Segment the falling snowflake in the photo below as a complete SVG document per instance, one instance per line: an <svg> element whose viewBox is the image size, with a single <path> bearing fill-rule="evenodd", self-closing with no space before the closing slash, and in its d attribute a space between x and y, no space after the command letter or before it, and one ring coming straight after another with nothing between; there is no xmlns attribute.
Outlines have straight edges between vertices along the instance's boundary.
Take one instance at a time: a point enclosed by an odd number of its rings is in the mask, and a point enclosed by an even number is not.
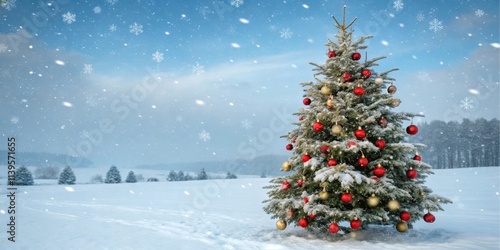
<svg viewBox="0 0 500 250"><path fill-rule="evenodd" d="M92 64L84 64L83 71L84 74L92 74L93 68L92 69Z"/></svg>
<svg viewBox="0 0 500 250"><path fill-rule="evenodd" d="M20 122L20 121L19 117L15 116L14 116L12 117L11 117L10 121L12 124L16 124Z"/></svg>
<svg viewBox="0 0 500 250"><path fill-rule="evenodd" d="M4 0L6 1L2 1L1 6L3 8L9 11L16 7L16 1L18 0Z"/></svg>
<svg viewBox="0 0 500 250"><path fill-rule="evenodd" d="M195 66L193 66L192 71L194 74L199 75L203 74L205 72L204 70L204 66L199 64L197 61Z"/></svg>
<svg viewBox="0 0 500 250"><path fill-rule="evenodd" d="M435 32L436 34L439 30L443 29L442 22L443 21L439 21L439 20L435 18L430 22L429 23L429 30L431 30Z"/></svg>
<svg viewBox="0 0 500 250"><path fill-rule="evenodd" d="M132 33L136 35L138 35L142 33L143 33L143 26L138 24L135 21L134 24L133 24L129 26L130 30L129 28L130 33Z"/></svg>
<svg viewBox="0 0 500 250"><path fill-rule="evenodd" d="M460 107L465 110L470 110L474 108L474 101L467 97L465 97L461 102Z"/></svg>
<svg viewBox="0 0 500 250"><path fill-rule="evenodd" d="M477 17L481 17L485 14L483 10L479 9L478 8L475 12L475 14Z"/></svg>
<svg viewBox="0 0 500 250"><path fill-rule="evenodd" d="M76 21L76 15L68 11L68 12L62 15L63 19L63 21L67 23L68 24L70 24Z"/></svg>
<svg viewBox="0 0 500 250"><path fill-rule="evenodd" d="M282 29L280 32L280 37L286 39L288 39L292 37L293 33L294 32L291 32L289 28L284 29L286 28Z"/></svg>
<svg viewBox="0 0 500 250"><path fill-rule="evenodd" d="M245 119L241 121L241 125L244 129L248 130L252 128L252 122L247 119Z"/></svg>
<svg viewBox="0 0 500 250"><path fill-rule="evenodd" d="M210 134L211 133L206 132L208 131L202 130L199 134L199 139L205 142L209 141L211 139Z"/></svg>
<svg viewBox="0 0 500 250"><path fill-rule="evenodd" d="M117 31L117 26L114 24L113 24L109 26L109 31L113 32Z"/></svg>
<svg viewBox="0 0 500 250"><path fill-rule="evenodd" d="M425 15L421 12L419 13L418 13L416 18L418 22L421 22L425 20Z"/></svg>
<svg viewBox="0 0 500 250"><path fill-rule="evenodd" d="M152 58L155 62L159 63L164 60L164 54L158 51L156 51L156 52L152 54Z"/></svg>
<svg viewBox="0 0 500 250"><path fill-rule="evenodd" d="M113 5L119 1L117 0L106 0L106 2L107 2L112 5Z"/></svg>
<svg viewBox="0 0 500 250"><path fill-rule="evenodd" d="M230 4L233 6L235 6L237 8L244 4L244 0L231 0Z"/></svg>
<svg viewBox="0 0 500 250"><path fill-rule="evenodd" d="M404 5L404 4L402 0L397 0L393 2L393 8L397 10L395 11L399 11L403 9Z"/></svg>
<svg viewBox="0 0 500 250"><path fill-rule="evenodd" d="M8 49L7 45L6 45L2 43L0 43L0 53L6 52Z"/></svg>

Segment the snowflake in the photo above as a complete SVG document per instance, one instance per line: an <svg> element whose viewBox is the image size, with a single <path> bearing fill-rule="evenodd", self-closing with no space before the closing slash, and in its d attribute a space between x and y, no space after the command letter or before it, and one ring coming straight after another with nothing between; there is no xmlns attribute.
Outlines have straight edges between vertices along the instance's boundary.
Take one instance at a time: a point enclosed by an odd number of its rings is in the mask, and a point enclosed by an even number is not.
<svg viewBox="0 0 500 250"><path fill-rule="evenodd" d="M474 108L474 101L467 97L465 97L461 102L460 107L465 110L470 110Z"/></svg>
<svg viewBox="0 0 500 250"><path fill-rule="evenodd" d="M113 5L119 1L117 0L106 0L106 2L107 2L112 5Z"/></svg>
<svg viewBox="0 0 500 250"><path fill-rule="evenodd" d="M247 119L245 119L241 121L241 126L245 129L247 130L252 128L252 122Z"/></svg>
<svg viewBox="0 0 500 250"><path fill-rule="evenodd" d="M202 130L199 134L199 139L205 142L209 141L211 139L210 137L210 133L206 132L208 131Z"/></svg>
<svg viewBox="0 0 500 250"><path fill-rule="evenodd" d="M91 74L93 70L92 65L93 64L84 64L83 71L84 74Z"/></svg>
<svg viewBox="0 0 500 250"><path fill-rule="evenodd" d="M481 17L485 14L483 10L479 9L478 8L475 12L475 14L477 17Z"/></svg>
<svg viewBox="0 0 500 250"><path fill-rule="evenodd" d="M0 43L0 53L6 52L8 49L7 45L6 45L2 43Z"/></svg>
<svg viewBox="0 0 500 250"><path fill-rule="evenodd" d="M439 20L435 18L430 22L429 23L429 30L431 30L435 32L436 34L439 30L443 29L442 22L443 21L439 21Z"/></svg>
<svg viewBox="0 0 500 250"><path fill-rule="evenodd" d="M199 64L197 61L195 66L193 66L192 71L194 74L199 75L203 74L205 72L204 70L204 66Z"/></svg>
<svg viewBox="0 0 500 250"><path fill-rule="evenodd" d="M276 31L277 27L274 25L270 25L268 28L268 30L272 31L272 32Z"/></svg>
<svg viewBox="0 0 500 250"><path fill-rule="evenodd" d="M393 2L393 8L397 10L395 11L399 11L403 9L404 5L404 4L402 0L397 0Z"/></svg>
<svg viewBox="0 0 500 250"><path fill-rule="evenodd" d="M68 24L70 24L76 21L76 15L68 11L68 12L62 15L63 19L63 21L67 23Z"/></svg>
<svg viewBox="0 0 500 250"><path fill-rule="evenodd" d="M280 32L280 37L286 39L288 39L292 37L293 33L294 32L291 32L289 28L285 28L287 29L282 29Z"/></svg>
<svg viewBox="0 0 500 250"><path fill-rule="evenodd" d="M129 26L130 30L129 28L130 33L132 33L136 35L138 35L142 33L143 33L143 26L138 24L135 21L134 24Z"/></svg>
<svg viewBox="0 0 500 250"><path fill-rule="evenodd" d="M12 124L16 124L20 122L20 121L19 117L15 116L14 116L12 117L11 117L10 121Z"/></svg>
<svg viewBox="0 0 500 250"><path fill-rule="evenodd" d="M159 63L164 60L164 54L158 51L156 51L156 52L152 54L152 58L155 62Z"/></svg>
<svg viewBox="0 0 500 250"><path fill-rule="evenodd" d="M418 22L421 22L425 20L425 15L421 12L419 13L418 13L416 18Z"/></svg>
<svg viewBox="0 0 500 250"><path fill-rule="evenodd" d="M244 0L231 0L230 4L233 6L235 6L237 8L244 4Z"/></svg>
<svg viewBox="0 0 500 250"><path fill-rule="evenodd" d="M81 132L80 133L80 137L81 139L85 139L90 138L90 133L88 131L84 130Z"/></svg>
<svg viewBox="0 0 500 250"><path fill-rule="evenodd" d="M202 15L204 19L208 19L208 15L212 13L212 12L208 6L203 6L199 8L198 7L198 12Z"/></svg>
<svg viewBox="0 0 500 250"><path fill-rule="evenodd" d="M117 26L114 24L113 24L109 26L109 31L113 32L117 31Z"/></svg>
<svg viewBox="0 0 500 250"><path fill-rule="evenodd" d="M6 1L2 1L1 6L2 7L7 10L9 11L16 7L16 1L18 0L4 0Z"/></svg>

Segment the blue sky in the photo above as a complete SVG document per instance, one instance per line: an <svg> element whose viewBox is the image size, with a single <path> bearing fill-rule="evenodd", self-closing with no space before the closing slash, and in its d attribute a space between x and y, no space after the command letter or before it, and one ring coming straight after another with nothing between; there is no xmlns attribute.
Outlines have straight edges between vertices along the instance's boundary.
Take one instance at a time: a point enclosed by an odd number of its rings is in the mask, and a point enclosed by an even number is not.
<svg viewBox="0 0 500 250"><path fill-rule="evenodd" d="M45 152L81 154L99 164L135 165L140 164L247 158L257 155L284 153L285 140L278 138L293 128L290 124L297 118L291 115L301 107L303 92L299 82L314 81L311 62L322 63L326 60L324 43L336 33L331 15L341 18L343 6L347 4L347 22L358 17L353 27L355 36L373 35L367 44L368 58L386 56L374 70L379 72L394 68L401 69L393 74L402 105L396 110L421 113L427 116L419 121L499 118L499 4L495 1L400 1L197 1L88 1L77 3L62 0L31 3L10 0L0 11L0 77L1 109L2 138L15 135L20 142L19 150Z"/></svg>

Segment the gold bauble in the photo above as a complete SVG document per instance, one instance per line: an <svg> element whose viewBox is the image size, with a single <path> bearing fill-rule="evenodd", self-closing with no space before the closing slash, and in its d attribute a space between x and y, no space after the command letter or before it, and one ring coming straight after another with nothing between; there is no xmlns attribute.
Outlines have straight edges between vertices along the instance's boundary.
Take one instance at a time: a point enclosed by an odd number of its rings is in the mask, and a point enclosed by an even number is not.
<svg viewBox="0 0 500 250"><path fill-rule="evenodd" d="M395 87L392 83L388 88L387 90L389 94L394 94L397 90L396 85Z"/></svg>
<svg viewBox="0 0 500 250"><path fill-rule="evenodd" d="M368 198L367 201L368 206L372 207L376 207L380 203L380 199L373 194L372 193L371 197Z"/></svg>
<svg viewBox="0 0 500 250"><path fill-rule="evenodd" d="M280 170L285 171L290 171L292 168L289 162L287 161L282 164L282 169Z"/></svg>
<svg viewBox="0 0 500 250"><path fill-rule="evenodd" d="M377 78L376 78L374 82L376 82L374 83L380 85L383 84L383 79L379 77Z"/></svg>
<svg viewBox="0 0 500 250"><path fill-rule="evenodd" d="M330 95L331 93L331 89L329 87L325 85L325 86L322 87L320 92L324 95Z"/></svg>
<svg viewBox="0 0 500 250"><path fill-rule="evenodd" d="M279 230L284 230L287 226L287 224L285 220L281 219L277 221L276 224L276 228Z"/></svg>
<svg viewBox="0 0 500 250"><path fill-rule="evenodd" d="M402 221L401 221L397 223L396 227L397 231L402 232L402 233L407 231L408 230L408 226L406 222Z"/></svg>
<svg viewBox="0 0 500 250"><path fill-rule="evenodd" d="M333 125L331 130L333 131L331 132L335 135L340 135L343 131L343 129L340 125L336 124L334 125Z"/></svg>
<svg viewBox="0 0 500 250"><path fill-rule="evenodd" d="M319 198L322 200L324 200L328 199L329 195L329 194L326 190L322 190L319 194Z"/></svg>
<svg viewBox="0 0 500 250"><path fill-rule="evenodd" d="M401 101L399 99L395 99L392 104L393 107L398 107L400 105Z"/></svg>
<svg viewBox="0 0 500 250"><path fill-rule="evenodd" d="M328 99L326 103L326 104L329 108L333 108L334 106L333 100L332 99Z"/></svg>
<svg viewBox="0 0 500 250"><path fill-rule="evenodd" d="M399 201L395 200L392 200L388 202L388 205L387 205L390 211L395 211L399 209L400 205Z"/></svg>

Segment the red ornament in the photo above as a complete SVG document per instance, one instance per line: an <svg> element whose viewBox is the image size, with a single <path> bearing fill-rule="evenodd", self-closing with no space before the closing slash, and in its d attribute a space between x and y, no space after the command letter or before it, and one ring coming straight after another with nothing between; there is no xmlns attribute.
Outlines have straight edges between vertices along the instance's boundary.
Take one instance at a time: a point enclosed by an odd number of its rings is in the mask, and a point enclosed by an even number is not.
<svg viewBox="0 0 500 250"><path fill-rule="evenodd" d="M359 86L358 86L354 88L354 94L357 96L363 96L365 93L365 91L363 87Z"/></svg>
<svg viewBox="0 0 500 250"><path fill-rule="evenodd" d="M417 177L417 171L415 169L411 168L408 170L407 170L406 174L408 178L413 179Z"/></svg>
<svg viewBox="0 0 500 250"><path fill-rule="evenodd" d="M339 230L340 228L338 224L334 222L330 224L328 228L329 232L333 234L336 234Z"/></svg>
<svg viewBox="0 0 500 250"><path fill-rule="evenodd" d="M381 138L380 138L375 142L375 146L379 148L380 149L381 149L385 148L386 144L385 140Z"/></svg>
<svg viewBox="0 0 500 250"><path fill-rule="evenodd" d="M319 132L320 132L324 129L324 125L320 122L318 121L314 123L313 126L314 131Z"/></svg>
<svg viewBox="0 0 500 250"><path fill-rule="evenodd" d="M358 159L358 163L361 167L365 167L367 166L369 161L368 160L365 156L362 156L362 157Z"/></svg>
<svg viewBox="0 0 500 250"><path fill-rule="evenodd" d="M308 198L309 197L304 197L303 200L306 205L309 201Z"/></svg>
<svg viewBox="0 0 500 250"><path fill-rule="evenodd" d="M341 196L341 201L345 203L350 203L352 200L352 195L348 193L343 193Z"/></svg>
<svg viewBox="0 0 500 250"><path fill-rule="evenodd" d="M352 141L348 142L347 146L348 144L348 148L352 148L352 147L356 146L356 142Z"/></svg>
<svg viewBox="0 0 500 250"><path fill-rule="evenodd" d="M364 139L366 136L366 132L360 127L359 126L357 130L355 130L354 134L357 139L360 140Z"/></svg>
<svg viewBox="0 0 500 250"><path fill-rule="evenodd" d="M356 218L352 220L351 219L350 224L351 228L355 230L359 229L361 226L361 221L358 219Z"/></svg>
<svg viewBox="0 0 500 250"><path fill-rule="evenodd" d="M306 154L302 156L302 160L304 163L310 160L312 158L307 154Z"/></svg>
<svg viewBox="0 0 500 250"><path fill-rule="evenodd" d="M425 214L423 218L425 222L429 223L433 223L435 220L435 216L429 212L426 214Z"/></svg>
<svg viewBox="0 0 500 250"><path fill-rule="evenodd" d="M336 166L337 165L337 161L335 159L331 158L328 160L328 161L327 165L331 167L332 166Z"/></svg>
<svg viewBox="0 0 500 250"><path fill-rule="evenodd" d="M286 149L290 151L291 150L293 149L293 145L291 144L287 144L286 147Z"/></svg>
<svg viewBox="0 0 500 250"><path fill-rule="evenodd" d="M335 57L336 55L335 51L328 51L327 55L328 55L329 58Z"/></svg>
<svg viewBox="0 0 500 250"><path fill-rule="evenodd" d="M400 213L400 218L402 221L406 221L405 222L410 220L411 216L409 212L405 211L404 211Z"/></svg>
<svg viewBox="0 0 500 250"><path fill-rule="evenodd" d="M292 143L296 143L296 139L295 137L292 141Z"/></svg>
<svg viewBox="0 0 500 250"><path fill-rule="evenodd" d="M379 121L379 125L384 128L387 126L388 122L385 118L381 118Z"/></svg>
<svg viewBox="0 0 500 250"><path fill-rule="evenodd" d="M413 158L413 160L420 161L423 159L421 157L417 152Z"/></svg>
<svg viewBox="0 0 500 250"><path fill-rule="evenodd" d="M328 145L322 145L320 148L320 152L324 154L328 154L330 151L330 149Z"/></svg>
<svg viewBox="0 0 500 250"><path fill-rule="evenodd" d="M418 127L415 125L412 124L410 125L406 128L406 132L411 135L414 135L418 133Z"/></svg>
<svg viewBox="0 0 500 250"><path fill-rule="evenodd" d="M301 121L305 118L302 116L301 116L299 117L299 121Z"/></svg>
<svg viewBox="0 0 500 250"><path fill-rule="evenodd" d="M342 79L343 77L344 82L350 82L352 80L352 76L351 74L346 72L347 73L343 73L342 75Z"/></svg>
<svg viewBox="0 0 500 250"><path fill-rule="evenodd" d="M376 168L373 170L373 174L378 177L383 177L385 174L386 170L383 166L382 167L379 163Z"/></svg>
<svg viewBox="0 0 500 250"><path fill-rule="evenodd" d="M304 180L301 179L297 180L297 185L300 187L304 186L303 185L303 181Z"/></svg>
<svg viewBox="0 0 500 250"><path fill-rule="evenodd" d="M299 221L299 225L304 228L306 228L308 226L308 222L306 218L301 218Z"/></svg>
<svg viewBox="0 0 500 250"><path fill-rule="evenodd" d="M357 61L358 60L362 59L361 58L361 54L357 52L356 52L352 54L352 59Z"/></svg>
<svg viewBox="0 0 500 250"><path fill-rule="evenodd" d="M287 181L283 181L282 184L282 190L283 190L285 191L290 189L291 187L290 183Z"/></svg>
<svg viewBox="0 0 500 250"><path fill-rule="evenodd" d="M316 214L309 214L308 216L310 220L314 220L316 218Z"/></svg>
<svg viewBox="0 0 500 250"><path fill-rule="evenodd" d="M306 105L310 105L311 101L311 99L307 97L303 99L303 104Z"/></svg>
<svg viewBox="0 0 500 250"><path fill-rule="evenodd" d="M361 72L362 75L364 79L366 79L370 77L371 75L371 71L368 69L363 69Z"/></svg>

